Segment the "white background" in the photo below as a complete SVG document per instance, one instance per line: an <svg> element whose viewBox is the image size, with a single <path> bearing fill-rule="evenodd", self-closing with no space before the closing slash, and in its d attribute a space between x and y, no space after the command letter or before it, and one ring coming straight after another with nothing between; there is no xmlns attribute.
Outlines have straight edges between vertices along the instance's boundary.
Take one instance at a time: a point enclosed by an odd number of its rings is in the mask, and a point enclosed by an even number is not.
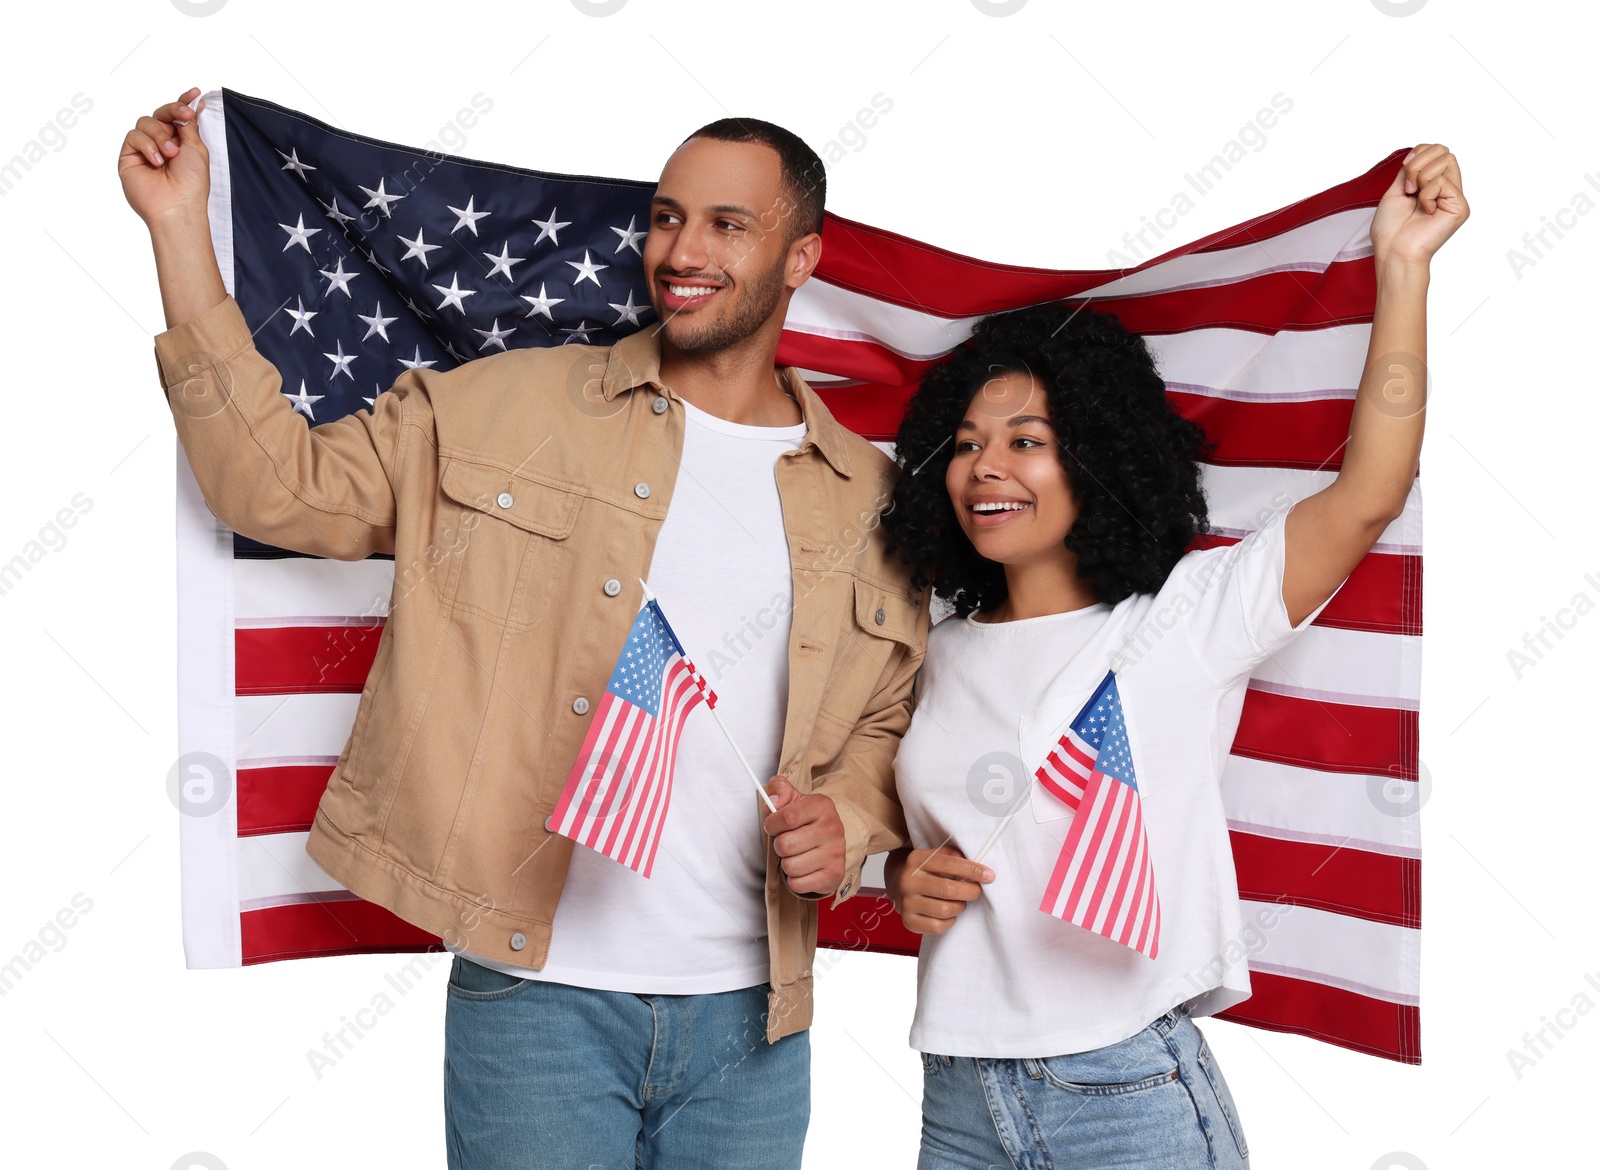
<svg viewBox="0 0 1600 1170"><path fill-rule="evenodd" d="M306 1058L410 956L364 956L187 972L179 934L178 815L163 790L175 753L174 439L150 349L162 320L147 238L114 179L119 142L136 117L190 85L234 87L381 139L423 144L479 91L494 101L459 154L558 171L650 178L690 129L725 114L761 116L792 128L820 150L880 91L894 106L830 172L830 209L978 257L1048 267L1108 267L1106 255L1281 91L1294 107L1160 245L1165 250L1356 176L1396 147L1441 140L1459 156L1473 217L1437 257L1430 299L1431 403L1423 462L1428 544L1421 752L1433 785L1425 819L1423 1065L1415 1068L1217 1021L1204 1025L1236 1095L1257 1167L1389 1167L1464 1167L1588 1163L1577 1136L1590 1133L1600 1014L1565 1013L1600 964L1593 910L1595 665L1600 658L1600 617L1581 616L1519 680L1506 653L1581 593L1600 600L1600 552L1593 534L1596 402L1590 356L1600 215L1588 214L1518 277L1506 253L1600 177L1587 30L1577 5L1430 4L1399 18L1364 0L1292 4L1031 4L997 19L964 0L782 4L634 1L605 19L580 14L568 0L513 4L230 0L212 17L186 16L167 0L10 8L0 161L21 150L79 92L93 109L0 198L4 226L5 418L0 560L9 559L79 492L93 501L68 538L1 599L7 748L0 962L17 952L79 891L93 907L0 1002L0 1164L169 1168L186 1151L208 1151L229 1168L442 1166L443 961L335 1066L316 1079ZM820 952L808 1166L911 1166L917 1142L921 1067L905 1041L915 990L911 960ZM1507 1056L1531 1030L1565 1021L1549 1052L1517 1076Z"/></svg>

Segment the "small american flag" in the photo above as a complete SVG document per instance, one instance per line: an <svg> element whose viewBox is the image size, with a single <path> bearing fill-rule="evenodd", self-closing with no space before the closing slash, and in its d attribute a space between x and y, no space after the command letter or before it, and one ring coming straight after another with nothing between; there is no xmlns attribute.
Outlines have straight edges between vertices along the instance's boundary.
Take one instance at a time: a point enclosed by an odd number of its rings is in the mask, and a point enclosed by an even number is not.
<svg viewBox="0 0 1600 1170"><path fill-rule="evenodd" d="M1160 910L1130 746L1114 672L1110 670L1034 776L1044 788L1076 812L1039 909L1155 958L1159 947Z"/></svg>
<svg viewBox="0 0 1600 1170"><path fill-rule="evenodd" d="M717 696L690 661L654 598L645 601L633 623L548 827L650 878L670 801L675 757L682 727L689 712L701 702L714 709Z"/></svg>

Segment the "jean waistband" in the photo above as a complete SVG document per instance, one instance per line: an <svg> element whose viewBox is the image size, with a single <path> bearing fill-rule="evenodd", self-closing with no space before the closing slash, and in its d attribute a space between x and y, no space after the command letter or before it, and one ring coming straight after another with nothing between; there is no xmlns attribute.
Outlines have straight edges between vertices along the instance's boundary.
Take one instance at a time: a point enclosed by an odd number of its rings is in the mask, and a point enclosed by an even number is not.
<svg viewBox="0 0 1600 1170"><path fill-rule="evenodd" d="M1180 1005L1172 1009L1154 1021L1149 1025L1163 1037L1168 1036L1181 1020L1185 1018L1187 1014Z"/></svg>

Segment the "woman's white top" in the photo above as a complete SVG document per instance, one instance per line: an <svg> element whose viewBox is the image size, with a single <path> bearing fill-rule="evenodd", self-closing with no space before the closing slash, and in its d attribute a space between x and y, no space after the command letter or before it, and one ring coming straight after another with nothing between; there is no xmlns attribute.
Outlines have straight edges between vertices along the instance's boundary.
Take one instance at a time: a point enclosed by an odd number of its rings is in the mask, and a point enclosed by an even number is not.
<svg viewBox="0 0 1600 1170"><path fill-rule="evenodd" d="M1086 1051L1124 1040L1181 1003L1191 1015L1212 1015L1250 996L1237 887L1220 786L1252 668L1302 633L1328 602L1291 628L1282 597L1285 510L1234 545L1190 552L1182 557L1158 592L1056 614L993 624L947 616L930 630L927 655L915 684L916 706L895 762L897 785L914 845L929 849L948 841L973 858L1028 783L1032 790L984 859L997 876L945 934L922 936L912 1046L924 1052L975 1057L1038 1057ZM1110 669L1115 668L1162 915L1159 955L1154 959L1038 909L1074 814L1033 780L1033 774Z"/></svg>

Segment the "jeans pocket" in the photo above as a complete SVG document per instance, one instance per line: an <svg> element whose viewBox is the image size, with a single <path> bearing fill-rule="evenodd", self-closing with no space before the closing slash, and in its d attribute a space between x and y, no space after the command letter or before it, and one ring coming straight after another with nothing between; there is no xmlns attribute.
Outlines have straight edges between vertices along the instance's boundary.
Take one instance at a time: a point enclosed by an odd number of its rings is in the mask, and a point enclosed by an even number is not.
<svg viewBox="0 0 1600 1170"><path fill-rule="evenodd" d="M1232 1096L1224 1076L1218 1066L1206 1040L1202 1035L1197 1060L1211 1087L1219 1108L1226 1119L1241 1158L1248 1159L1249 1155L1248 1147Z"/></svg>
<svg viewBox="0 0 1600 1170"><path fill-rule="evenodd" d="M512 976L456 955L453 961L447 983L447 994L460 999L475 1001L490 1001L511 997L531 984L532 980Z"/></svg>
<svg viewBox="0 0 1600 1170"><path fill-rule="evenodd" d="M1170 1084L1179 1078L1177 1062L1162 1037L1152 1028L1147 1028L1121 1042L1086 1052L1042 1058L1029 1058L1022 1062L1027 1073L1065 1091L1088 1096L1109 1096L1138 1092Z"/></svg>

